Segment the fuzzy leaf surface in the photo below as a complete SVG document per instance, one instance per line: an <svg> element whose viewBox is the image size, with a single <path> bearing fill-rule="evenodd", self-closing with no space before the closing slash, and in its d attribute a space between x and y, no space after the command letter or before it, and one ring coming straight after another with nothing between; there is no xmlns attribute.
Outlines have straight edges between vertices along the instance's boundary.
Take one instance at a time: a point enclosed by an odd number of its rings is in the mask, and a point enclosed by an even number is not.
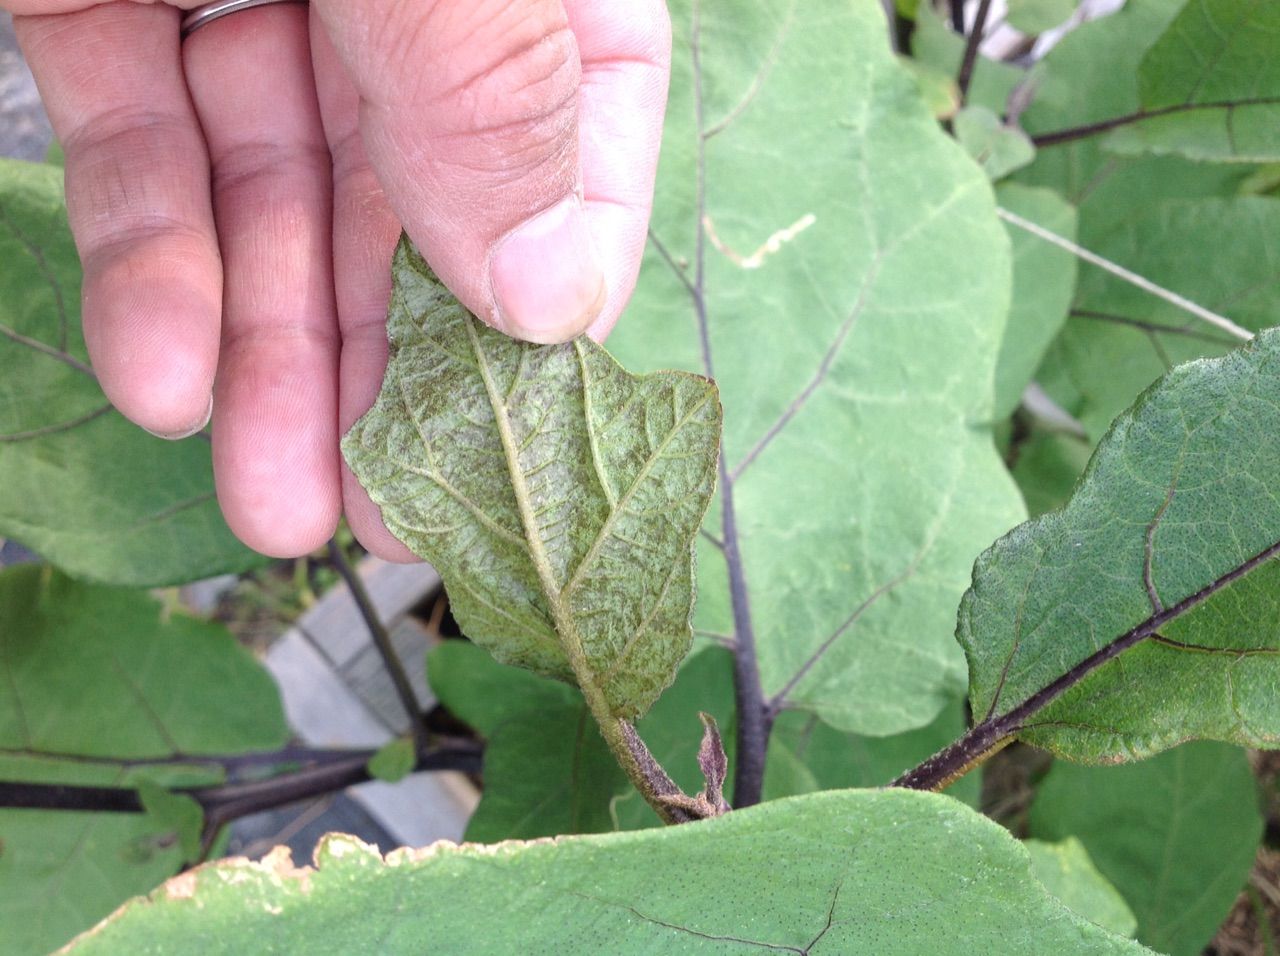
<svg viewBox="0 0 1280 956"><path fill-rule="evenodd" d="M198 765L197 756L278 748L288 737L279 698L271 678L222 627L176 615L164 616L160 605L143 593L82 584L40 565L23 565L0 573L0 781L29 783L150 788L149 813L100 813L15 809L0 811L0 953L46 953L101 918L131 895L146 892L180 868L192 834L191 805L156 788L217 784L220 773Z"/></svg>
<svg viewBox="0 0 1280 956"><path fill-rule="evenodd" d="M887 45L882 11L875 0L710 5L674 4L675 63L650 244L635 297L610 343L635 368L677 365L715 374L724 404L726 476L699 545L699 630L732 638L744 610L750 614L765 695L847 732L886 736L929 724L955 693L961 662L953 642L954 608L967 582L973 554L1023 515L1020 500L991 443L995 364L1009 303L1009 242L995 214L990 186L981 172L940 129ZM734 566L715 542L733 534L742 560ZM982 248L983 268L973 269L970 250ZM736 589L729 569L742 572Z"/></svg>
<svg viewBox="0 0 1280 956"><path fill-rule="evenodd" d="M67 221L60 168L0 158L0 390L0 535L11 537L78 577L117 585L158 586L245 570L265 560L242 545L227 528L215 499L209 442L199 435L176 443L156 438L124 419L107 401L89 364L80 324L80 265Z"/></svg>
<svg viewBox="0 0 1280 956"><path fill-rule="evenodd" d="M372 939L381 954L448 952L453 954L606 952L611 954L808 952L816 956L868 952L890 954L1002 952L1072 954L1119 954L1145 951L1070 912L1032 877L1026 852L1002 828L947 797L898 790L828 793L772 802L703 822L656 830L482 847L439 844L421 851L397 851L385 859L352 837L331 836L318 848L316 869L296 870L281 852L260 863L236 860L203 866L119 912L112 921L81 937L72 953L146 953L197 951L208 954L271 950L343 953L368 951ZM430 900L431 906L406 906L405 900Z"/></svg>
<svg viewBox="0 0 1280 956"><path fill-rule="evenodd" d="M394 288L389 318L390 358L379 400L343 439L344 454L394 534L437 568L444 579L454 613L467 635L502 661L548 676L598 687L615 717L632 718L645 711L672 679L692 640L690 621L694 596L692 544L714 488L721 414L714 382L681 371L632 376L586 336L562 345L538 346L517 342L479 322L462 307L404 240L393 259Z"/></svg>
<svg viewBox="0 0 1280 956"><path fill-rule="evenodd" d="M1274 492L1280 481L1280 331L1268 330L1250 345L1219 358L1176 367L1121 416L1101 443L1066 508L1026 523L997 542L976 562L972 587L961 604L958 633L970 663L970 701L977 720L1000 718L1024 740L1082 762L1138 759L1195 736L1270 748L1280 742L1280 709L1274 689L1280 677L1280 506Z"/></svg>
<svg viewBox="0 0 1280 956"><path fill-rule="evenodd" d="M1197 956L1209 942L1247 881L1263 831L1252 772L1245 754L1237 747L1210 742L1194 742L1129 766L1098 768L1055 762L1037 793L1028 823L1032 834L1052 841L1075 837L1086 847L1098 870L1124 894L1138 921L1137 938L1158 951L1176 956Z"/></svg>

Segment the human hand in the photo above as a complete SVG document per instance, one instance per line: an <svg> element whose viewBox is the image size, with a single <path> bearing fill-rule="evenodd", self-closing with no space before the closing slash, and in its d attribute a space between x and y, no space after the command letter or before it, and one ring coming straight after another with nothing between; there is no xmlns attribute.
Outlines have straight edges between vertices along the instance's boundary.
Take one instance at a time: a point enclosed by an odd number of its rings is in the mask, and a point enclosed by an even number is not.
<svg viewBox="0 0 1280 956"><path fill-rule="evenodd" d="M476 315L514 336L541 342L562 341L585 329L598 340L608 333L634 287L646 234L668 76L670 28L662 0L314 0L312 6L274 4L227 15L179 41L180 12L197 1L0 0L9 11L65 155L68 211L84 271L81 319L92 363L107 396L132 421L166 438L192 434L212 417L214 472L219 501L232 531L253 548L278 557L307 553L331 536L343 508L360 542L385 558L410 560L339 456L338 439L374 401L385 368L389 259L402 224L442 279Z"/></svg>

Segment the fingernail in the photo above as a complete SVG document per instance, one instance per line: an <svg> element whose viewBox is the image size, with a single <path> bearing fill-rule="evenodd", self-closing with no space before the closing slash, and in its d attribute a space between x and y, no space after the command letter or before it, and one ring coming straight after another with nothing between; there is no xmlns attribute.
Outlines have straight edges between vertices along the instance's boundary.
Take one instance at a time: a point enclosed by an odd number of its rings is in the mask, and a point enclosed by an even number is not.
<svg viewBox="0 0 1280 956"><path fill-rule="evenodd" d="M208 409L200 421L191 428L174 432L168 432L154 431L150 429L144 429L156 437L173 441L184 439L196 434L207 426L211 418L213 407L213 397L211 393L209 400Z"/></svg>
<svg viewBox="0 0 1280 956"><path fill-rule="evenodd" d="M603 273L580 198L571 196L519 225L500 241L491 257L491 280L500 322L507 333L534 343L564 342L586 329L603 307L607 293Z"/></svg>

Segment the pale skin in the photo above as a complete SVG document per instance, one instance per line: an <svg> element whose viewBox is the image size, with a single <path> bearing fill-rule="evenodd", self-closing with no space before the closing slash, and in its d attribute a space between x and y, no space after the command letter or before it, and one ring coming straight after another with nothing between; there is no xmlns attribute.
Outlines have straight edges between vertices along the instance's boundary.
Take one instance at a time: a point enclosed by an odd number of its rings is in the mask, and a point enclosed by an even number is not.
<svg viewBox="0 0 1280 956"><path fill-rule="evenodd" d="M562 341L584 331L601 340L613 326L635 286L649 217L670 62L670 28L663 0L327 0L274 4L228 15L179 40L182 13L197 1L0 0L10 13L66 159L67 208L84 269L82 317L91 362L109 399L131 420L162 437L188 436L211 420L218 499L231 529L251 547L274 556L297 556L324 545L344 511L357 537L370 551L393 560L411 560L340 459L339 436L373 403L385 367L390 255L402 225L439 275L471 311L508 334L537 342Z"/></svg>

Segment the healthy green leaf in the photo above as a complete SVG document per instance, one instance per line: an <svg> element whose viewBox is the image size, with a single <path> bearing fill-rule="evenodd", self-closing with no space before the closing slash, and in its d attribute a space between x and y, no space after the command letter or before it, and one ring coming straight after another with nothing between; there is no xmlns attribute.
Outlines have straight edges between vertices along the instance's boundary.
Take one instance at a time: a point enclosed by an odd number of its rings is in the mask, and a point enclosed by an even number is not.
<svg viewBox="0 0 1280 956"><path fill-rule="evenodd" d="M556 347L519 343L477 321L458 303L405 240L397 249L393 267L395 285L389 319L390 359L379 400L342 441L344 454L394 534L441 571L454 612L467 635L505 662L578 684L588 696L598 694L614 717L631 718L643 713L671 681L692 640L690 621L694 597L692 544L714 488L721 414L714 382L679 371L632 377L586 336Z"/></svg>
<svg viewBox="0 0 1280 956"><path fill-rule="evenodd" d="M1021 117L1024 128L1036 138L1103 123L1139 110L1138 82L1132 65L1155 42L1186 0L1129 0L1119 12L1084 24L1067 34L1045 57L1032 102ZM1080 202L1108 178L1123 170L1131 162L1102 152L1102 136L1096 135L1053 143L1037 141L1037 162L1017 175L1021 182L1052 187L1073 202ZM1121 193L1121 206L1129 206Z"/></svg>
<svg viewBox="0 0 1280 956"><path fill-rule="evenodd" d="M1034 159L1035 149L1026 134L1018 127L1004 123L996 113L984 106L972 105L959 110L953 121L955 138L983 169L991 180L998 180L1017 169L1027 165Z"/></svg>
<svg viewBox="0 0 1280 956"><path fill-rule="evenodd" d="M284 852L257 863L240 860L206 865L169 883L146 901L136 901L79 941L72 952L149 953L198 951L209 954L251 951L363 952L373 946L381 953L667 953L756 953L766 950L821 953L936 954L995 952L1073 954L1143 952L1137 944L1108 933L1064 908L1031 876L1026 852L1001 828L947 797L900 791L852 791L778 801L700 823L629 833L481 847L439 844L422 851L396 851L384 862L374 850L349 837L331 836L317 850L318 869L295 870ZM430 900L430 906L406 906L405 900Z"/></svg>
<svg viewBox="0 0 1280 956"><path fill-rule="evenodd" d="M1013 296L1008 325L1001 345L996 372L996 417L1004 418L1015 410L1027 385L1066 319L1076 283L1076 257L1012 225L1006 225L1013 250ZM1056 193L1048 189L1027 187L1017 183L1005 183L997 188L997 199L1001 206L1067 239L1075 239L1076 211Z"/></svg>
<svg viewBox="0 0 1280 956"><path fill-rule="evenodd" d="M1050 30L1066 21L1075 11L1078 0L1008 0L1007 19L1010 25L1026 34L1038 34Z"/></svg>
<svg viewBox="0 0 1280 956"><path fill-rule="evenodd" d="M412 738L400 737L392 740L377 750L368 762L369 773L374 777L387 783L396 783L408 775L414 768L417 758L415 744Z"/></svg>
<svg viewBox="0 0 1280 956"><path fill-rule="evenodd" d="M1101 255L1254 331L1273 324L1280 282L1271 261L1280 254L1280 199L1263 196L1228 199L1168 200L1137 211L1092 247ZM1206 355L1219 355L1239 343L1236 339L1178 308L1091 266L1084 267L1071 317L1038 377L1048 393L1083 424L1091 439L1097 441L1115 416L1129 405L1140 391L1175 364ZM1206 252L1204 236L1215 236L1212 249Z"/></svg>
<svg viewBox="0 0 1280 956"><path fill-rule="evenodd" d="M903 770L920 762L958 737L966 729L963 701L955 700L948 704L931 725L889 737L867 737L843 733L828 726L812 715L790 711L780 715L771 733L763 796L769 800L822 790L883 786ZM976 807L980 796L979 774L969 774L947 789L948 795Z"/></svg>
<svg viewBox="0 0 1280 956"><path fill-rule="evenodd" d="M481 800L464 833L467 841L488 842L514 838L525 839L569 833L605 832L614 829L608 801L627 787L626 780L599 733L582 696L569 686L499 663L479 647L464 641L448 641L430 652L426 668L433 691L450 712L476 729L485 739L484 773L485 785Z"/></svg>
<svg viewBox="0 0 1280 956"><path fill-rule="evenodd" d="M221 627L165 613L145 594L77 583L46 567L23 565L0 573L0 779L11 782L132 787L146 785L152 812L144 814L0 810L0 953L44 953L98 920L131 895L147 891L178 869L192 849L190 807L178 808L181 797L156 798L162 788L218 783L218 774L190 763L197 756L276 748L286 740L286 730L277 692L267 673ZM144 763L170 757L180 765Z"/></svg>
<svg viewBox="0 0 1280 956"><path fill-rule="evenodd" d="M1148 117L1119 127L1107 137L1106 148L1119 152L1177 153L1193 159L1238 162L1271 162L1280 159L1280 63L1276 53L1280 39L1280 6L1269 0L1190 0L1143 58L1138 74L1142 113Z"/></svg>
<svg viewBox="0 0 1280 956"><path fill-rule="evenodd" d="M1280 506L1272 491L1280 485L1280 421L1280 331L1262 332L1251 345L1217 360L1204 360L1175 368L1118 420L1100 444L1068 506L1016 528L977 560L972 587L961 604L958 635L970 662L970 706L982 723L1073 759L1094 762L1135 759L1196 736L1268 747L1280 742L1280 712L1273 689L1280 678L1280 581Z"/></svg>
<svg viewBox="0 0 1280 956"><path fill-rule="evenodd" d="M1031 857L1033 873L1049 892L1078 914L1118 935L1132 937L1137 929L1137 921L1121 894L1097 869L1084 846L1076 837L1072 836L1056 843L1031 840L1023 842ZM1084 807L1089 803L1088 795L1081 794Z"/></svg>
<svg viewBox="0 0 1280 956"><path fill-rule="evenodd" d="M184 582L221 573L242 571L264 560L239 543L226 526L214 496L209 442L205 436L172 443L149 435L112 410L90 369L80 326L80 266L67 223L60 168L0 159L0 324L0 535L11 536L78 577L107 583L146 586Z"/></svg>
<svg viewBox="0 0 1280 956"><path fill-rule="evenodd" d="M1197 956L1215 933L1248 878L1263 827L1253 779L1246 757L1237 747L1203 742L1188 744L1133 765L1103 769L1056 763L1045 779L1030 810L1031 833L1053 841L1074 836L1082 842L1100 871L1124 894L1138 920L1138 939L1157 950L1175 956Z"/></svg>
<svg viewBox="0 0 1280 956"><path fill-rule="evenodd" d="M468 642L448 641L430 653L427 670L433 690L449 710L485 736L485 791L466 831L466 839L481 842L657 826L658 818L627 782L601 738L580 695L564 685L496 662L486 653ZM703 786L696 758L700 711L710 712L726 727L733 711L730 663L724 650L708 649L692 654L678 673L677 679L637 728L656 759L688 793Z"/></svg>
<svg viewBox="0 0 1280 956"><path fill-rule="evenodd" d="M714 372L725 404L725 479L699 546L699 630L727 636L751 622L765 694L847 731L883 736L926 725L953 696L959 661L949 636L974 552L1021 515L1020 503L991 443L994 364L1008 307L1008 242L995 217L990 188L981 173L940 130L887 46L882 11L875 0L817 0L789 7L757 2L702 6L696 26L690 2L674 5L676 59L650 244L636 295L610 343L636 368L673 364ZM699 320L704 319L709 351L703 363ZM740 562L716 546L731 537ZM973 250L981 249L982 268L973 268ZM740 596L736 621L729 591Z"/></svg>

